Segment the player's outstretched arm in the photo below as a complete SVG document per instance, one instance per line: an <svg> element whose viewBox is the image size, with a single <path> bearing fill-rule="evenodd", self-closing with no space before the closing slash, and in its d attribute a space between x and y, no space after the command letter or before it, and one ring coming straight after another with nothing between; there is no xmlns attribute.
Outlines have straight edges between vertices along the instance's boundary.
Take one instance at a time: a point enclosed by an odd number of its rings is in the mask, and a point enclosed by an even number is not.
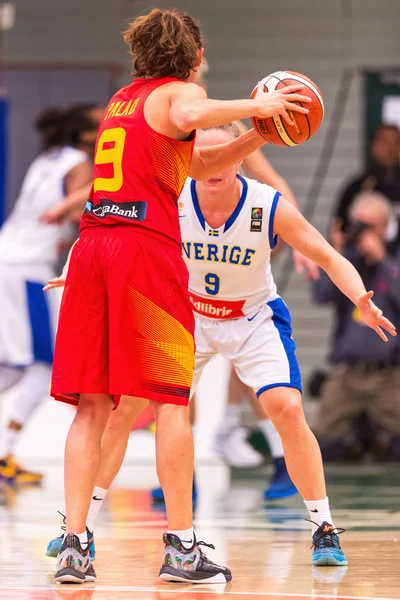
<svg viewBox="0 0 400 600"><path fill-rule="evenodd" d="M280 191L281 194L292 204L298 209L298 205L295 196L287 180L277 172L261 150L257 150L243 160L245 173L248 177L266 184ZM248 129L245 124L240 121L235 122L242 136Z"/></svg>
<svg viewBox="0 0 400 600"><path fill-rule="evenodd" d="M275 92L264 92L260 89L253 99L223 101L208 99L204 89L193 83L175 84L171 94L169 116L170 120L180 131L189 133L196 129L212 127L255 116L264 118L279 114L292 125L288 111L292 111L307 114L309 110L297 103L309 103L312 99L299 93L303 88L302 84L289 86Z"/></svg>
<svg viewBox="0 0 400 600"><path fill-rule="evenodd" d="M192 163L189 172L189 176L198 181L208 179L234 164L240 162L247 156L262 146L265 142L255 130L250 131L231 141L221 144L199 148L194 148Z"/></svg>
<svg viewBox="0 0 400 600"><path fill-rule="evenodd" d="M243 162L246 175L279 190L283 197L297 208L299 207L294 194L291 189L287 180L276 171L260 149L246 157ZM319 275L319 270L317 265L312 261L305 257L293 248L293 259L297 273L302 273L306 272L309 279L318 279ZM242 135L249 129L241 122L237 120L236 124ZM284 243L275 248L274 255L284 247Z"/></svg>
<svg viewBox="0 0 400 600"><path fill-rule="evenodd" d="M67 195L59 204L45 212L40 218L41 221L51 224L54 223L60 223L69 218L71 213L77 211L82 212L84 208L90 192L91 187L91 183L89 183Z"/></svg>
<svg viewBox="0 0 400 600"><path fill-rule="evenodd" d="M383 316L382 312L372 301L373 291L367 292L359 274L352 264L334 249L314 227L305 219L297 209L287 202L278 202L274 220L274 233L282 237L284 241L315 262L324 270L335 284L360 310L367 325L376 331L383 340L387 342L387 338L381 329L385 329L392 336L397 336L395 326Z"/></svg>

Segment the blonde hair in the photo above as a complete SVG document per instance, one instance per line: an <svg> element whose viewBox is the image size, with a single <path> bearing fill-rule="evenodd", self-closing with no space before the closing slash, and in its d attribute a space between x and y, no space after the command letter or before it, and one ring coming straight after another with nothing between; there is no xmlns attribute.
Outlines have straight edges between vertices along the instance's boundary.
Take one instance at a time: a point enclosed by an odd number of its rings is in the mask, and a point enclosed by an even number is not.
<svg viewBox="0 0 400 600"><path fill-rule="evenodd" d="M234 122L229 122L229 123L222 125L207 128L200 130L203 131L207 131L218 130L225 131L231 134L234 139L239 138L241 134L239 129L236 123Z"/></svg>

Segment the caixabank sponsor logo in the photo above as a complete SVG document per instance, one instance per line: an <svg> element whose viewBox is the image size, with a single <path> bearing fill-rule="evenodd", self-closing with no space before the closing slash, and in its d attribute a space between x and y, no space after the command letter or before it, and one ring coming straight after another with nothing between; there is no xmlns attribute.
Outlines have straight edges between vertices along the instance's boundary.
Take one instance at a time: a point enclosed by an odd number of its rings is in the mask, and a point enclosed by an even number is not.
<svg viewBox="0 0 400 600"><path fill-rule="evenodd" d="M99 203L95 205L91 202L87 201L84 213L90 213L102 220L108 216L116 216L128 219L128 220L141 221L145 220L147 207L147 203L144 201L124 202L116 203L106 198L102 198Z"/></svg>

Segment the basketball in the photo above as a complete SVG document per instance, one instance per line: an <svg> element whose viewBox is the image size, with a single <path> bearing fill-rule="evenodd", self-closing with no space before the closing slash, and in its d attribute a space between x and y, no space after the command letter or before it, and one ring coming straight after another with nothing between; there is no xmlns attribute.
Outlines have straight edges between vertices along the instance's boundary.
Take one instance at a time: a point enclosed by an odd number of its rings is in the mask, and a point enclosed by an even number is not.
<svg viewBox="0 0 400 600"><path fill-rule="evenodd" d="M267 76L260 82L263 86L264 92L270 92L278 90L285 86L302 83L305 87L300 93L311 98L312 101L305 106L309 109L309 114L303 114L291 111L287 111L294 124L293 126L289 125L279 114L272 117L264 118L252 117L252 122L253 126L262 137L268 142L275 145L284 146L295 146L304 143L316 133L322 122L324 114L324 103L322 95L316 84L310 79L302 74L291 71L278 71ZM257 85L252 92L250 97L253 98L256 94L258 87Z"/></svg>

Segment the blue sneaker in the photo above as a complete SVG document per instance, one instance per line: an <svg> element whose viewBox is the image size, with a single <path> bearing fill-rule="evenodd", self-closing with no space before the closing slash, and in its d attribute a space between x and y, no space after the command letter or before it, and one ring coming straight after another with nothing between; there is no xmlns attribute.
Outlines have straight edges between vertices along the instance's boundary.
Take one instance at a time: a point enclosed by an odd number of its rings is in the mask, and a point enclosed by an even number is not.
<svg viewBox="0 0 400 600"><path fill-rule="evenodd" d="M284 457L273 459L274 467L274 472L271 480L267 488L264 493L264 500L273 500L286 498L294 495L298 493L297 489L292 482L288 473Z"/></svg>
<svg viewBox="0 0 400 600"><path fill-rule="evenodd" d="M312 566L347 566L348 564L346 557L341 549L338 534L342 533L346 530L335 528L327 522L325 520L313 535L312 540L313 544L312 549Z"/></svg>
<svg viewBox="0 0 400 600"><path fill-rule="evenodd" d="M156 488L151 491L151 495L153 502L157 503L161 503L165 501L164 496L164 494L161 487L157 487L159 488ZM194 503L197 499L198 494L197 489L196 480L194 476L193 482L192 495L192 499Z"/></svg>
<svg viewBox="0 0 400 600"><path fill-rule="evenodd" d="M60 552L64 541L64 535L55 538L49 542L46 552L46 556L56 558ZM90 559L92 563L95 559L96 552L93 533L86 527L89 545ZM65 531L65 527L66 517L61 513L59 513L63 518L64 525L61 528Z"/></svg>

